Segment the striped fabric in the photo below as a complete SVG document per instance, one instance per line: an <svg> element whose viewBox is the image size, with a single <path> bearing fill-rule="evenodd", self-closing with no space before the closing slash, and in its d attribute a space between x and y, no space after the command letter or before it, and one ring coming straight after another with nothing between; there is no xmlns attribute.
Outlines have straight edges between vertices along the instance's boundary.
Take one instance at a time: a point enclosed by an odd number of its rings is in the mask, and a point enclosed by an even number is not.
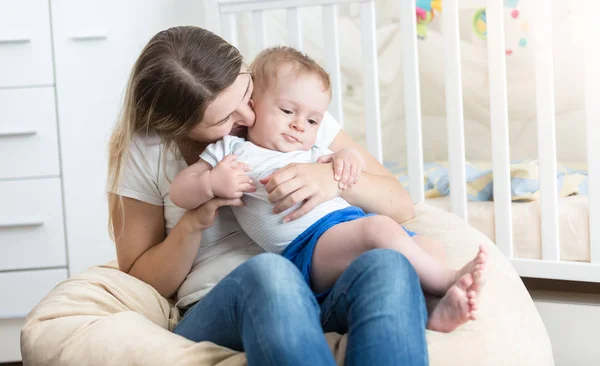
<svg viewBox="0 0 600 366"><path fill-rule="evenodd" d="M532 201L540 199L540 178L539 165L537 159L528 161L515 161L511 163L511 187L512 201ZM493 172L490 163L480 162L475 163L466 162L466 178L468 201L493 201ZM426 198L432 198L450 195L448 164L444 162L424 163L424 181ZM588 178L586 170L573 170L559 164L557 174L559 197L565 197L573 195L588 195ZM409 184L407 172L407 168L399 166L396 162L387 162L383 164L398 178L405 188L409 190Z"/></svg>

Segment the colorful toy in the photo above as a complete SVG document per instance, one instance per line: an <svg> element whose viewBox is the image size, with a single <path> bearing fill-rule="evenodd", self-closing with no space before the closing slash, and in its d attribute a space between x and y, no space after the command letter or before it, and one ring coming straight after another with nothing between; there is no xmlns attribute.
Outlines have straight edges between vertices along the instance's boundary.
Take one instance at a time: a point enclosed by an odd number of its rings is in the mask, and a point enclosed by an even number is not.
<svg viewBox="0 0 600 366"><path fill-rule="evenodd" d="M476 11L473 15L472 24L473 31L477 37L483 40L487 40L487 22L486 9L483 8ZM520 11L515 8L519 5L519 0L505 0L504 4L506 8L511 9L510 16L515 21L522 17ZM528 43L526 36L529 29L529 24L525 21L521 21L519 20L521 29L525 34L518 40L518 46L522 48L526 47ZM504 51L507 56L511 56L514 52L514 48L508 48Z"/></svg>
<svg viewBox="0 0 600 366"><path fill-rule="evenodd" d="M487 26L486 9L484 8L476 11L473 17L473 30L476 35L481 39L486 40L487 38Z"/></svg>
<svg viewBox="0 0 600 366"><path fill-rule="evenodd" d="M442 10L442 0L416 0L417 31L417 35L419 39L425 39L427 35L427 26L431 23L435 16L434 11L441 12Z"/></svg>

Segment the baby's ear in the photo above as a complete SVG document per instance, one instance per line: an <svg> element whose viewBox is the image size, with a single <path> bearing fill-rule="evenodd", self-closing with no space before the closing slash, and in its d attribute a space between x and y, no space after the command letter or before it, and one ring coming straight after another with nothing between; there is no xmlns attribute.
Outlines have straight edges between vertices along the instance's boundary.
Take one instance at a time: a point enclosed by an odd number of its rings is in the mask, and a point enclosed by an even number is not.
<svg viewBox="0 0 600 366"><path fill-rule="evenodd" d="M248 105L252 108L254 108L254 103L253 99L249 99Z"/></svg>

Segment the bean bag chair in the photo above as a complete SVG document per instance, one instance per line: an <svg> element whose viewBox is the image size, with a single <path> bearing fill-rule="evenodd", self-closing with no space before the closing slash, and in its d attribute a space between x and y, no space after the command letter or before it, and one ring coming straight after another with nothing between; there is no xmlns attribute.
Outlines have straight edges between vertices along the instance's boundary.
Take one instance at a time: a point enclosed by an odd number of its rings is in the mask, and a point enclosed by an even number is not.
<svg viewBox="0 0 600 366"><path fill-rule="evenodd" d="M180 318L179 312L172 302L164 298L149 285L118 270L116 262L94 267L59 284L29 313L21 333L21 346L24 365L168 365L235 366L246 364L245 355L209 342L195 343L171 332ZM455 215L421 203L416 208L415 218L405 224L408 229L430 236L444 244L449 265L458 268L473 257L481 243L488 249L491 268L488 281L482 295L478 320L469 322L450 333L426 332L431 365L489 366L510 365L546 366L554 364L550 342L544 326L532 300L518 275L509 262L487 238ZM347 336L333 333L326 336L339 365L343 365Z"/></svg>

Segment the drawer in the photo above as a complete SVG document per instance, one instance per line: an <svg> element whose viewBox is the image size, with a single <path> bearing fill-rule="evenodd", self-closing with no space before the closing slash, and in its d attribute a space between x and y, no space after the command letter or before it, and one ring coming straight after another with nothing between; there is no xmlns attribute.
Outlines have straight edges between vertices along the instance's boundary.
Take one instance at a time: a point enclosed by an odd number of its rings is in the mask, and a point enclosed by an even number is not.
<svg viewBox="0 0 600 366"><path fill-rule="evenodd" d="M14 362L21 361L22 359L20 348L20 333L25 323L24 319L8 319L4 320L0 319L0 363Z"/></svg>
<svg viewBox="0 0 600 366"><path fill-rule="evenodd" d="M0 245L0 270L7 270L66 266L66 256L61 187L61 183L59 177L49 179L40 179L5 181L0 181Z"/></svg>
<svg viewBox="0 0 600 366"><path fill-rule="evenodd" d="M0 0L0 87L15 87L29 85L53 85L53 70L50 23L49 0Z"/></svg>
<svg viewBox="0 0 600 366"><path fill-rule="evenodd" d="M59 282L64 280L68 277L66 269L53 269L51 270L21 271L0 273L0 290L3 299L0 305L0 320L24 318Z"/></svg>
<svg viewBox="0 0 600 366"><path fill-rule="evenodd" d="M51 176L56 176L60 174L56 117L54 87L49 87L41 88L0 90L0 157L0 179Z"/></svg>

